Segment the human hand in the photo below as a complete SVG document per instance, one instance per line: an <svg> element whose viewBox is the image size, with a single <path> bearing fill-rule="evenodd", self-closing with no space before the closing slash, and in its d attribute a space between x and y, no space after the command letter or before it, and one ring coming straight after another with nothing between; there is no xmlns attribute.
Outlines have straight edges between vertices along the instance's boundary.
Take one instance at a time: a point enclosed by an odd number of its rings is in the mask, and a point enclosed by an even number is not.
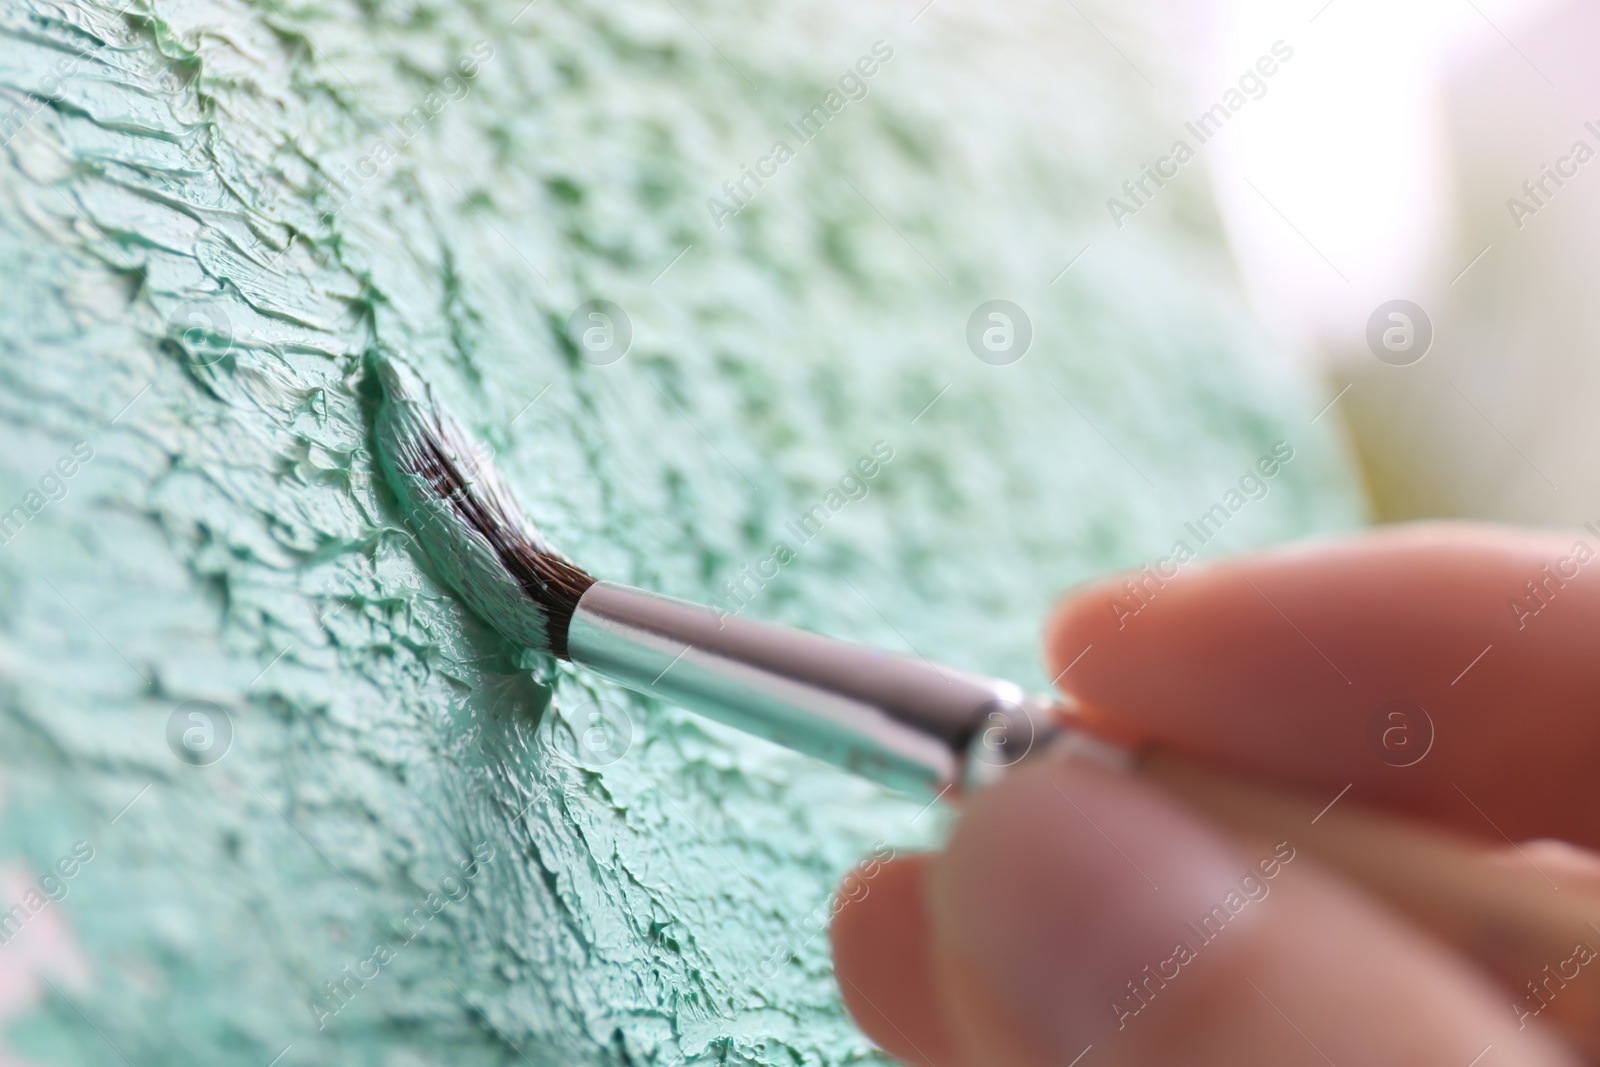
<svg viewBox="0 0 1600 1067"><path fill-rule="evenodd" d="M1544 1029L1537 1014L1571 982L1600 982L1600 929L1574 930L1575 951L1515 990L1496 985L1454 947L1437 942L1305 855L1237 843L1149 783L1078 761L1043 756L971 801L945 851L885 863L833 920L835 963L845 1003L868 1034L897 1058L934 1067L1198 1064L1477 1066L1578 1064L1583 1059ZM1398 811L1480 837L1487 852L1560 885L1600 891L1600 809L1593 790L1600 729L1600 540L1453 523L1399 527L1186 570L1130 599L1120 576L1073 593L1048 629L1047 662L1091 722L1118 735L1159 744L1250 777L1290 783L1309 795ZM1427 713L1408 712L1399 734L1386 708L1400 700ZM1232 894L1226 924L1194 925Z"/></svg>

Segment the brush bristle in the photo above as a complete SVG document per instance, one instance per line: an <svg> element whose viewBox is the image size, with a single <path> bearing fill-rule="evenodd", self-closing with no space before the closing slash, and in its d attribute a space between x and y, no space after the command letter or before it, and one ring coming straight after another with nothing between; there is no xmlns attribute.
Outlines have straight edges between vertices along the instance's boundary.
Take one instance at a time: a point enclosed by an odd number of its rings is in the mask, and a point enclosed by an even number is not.
<svg viewBox="0 0 1600 1067"><path fill-rule="evenodd" d="M578 601L596 580L545 542L483 450L474 445L451 417L433 402L429 389L411 369L393 357L375 355L368 360L384 390L376 432L380 463L422 545L449 583L473 610L517 643L567 659L567 632Z"/></svg>

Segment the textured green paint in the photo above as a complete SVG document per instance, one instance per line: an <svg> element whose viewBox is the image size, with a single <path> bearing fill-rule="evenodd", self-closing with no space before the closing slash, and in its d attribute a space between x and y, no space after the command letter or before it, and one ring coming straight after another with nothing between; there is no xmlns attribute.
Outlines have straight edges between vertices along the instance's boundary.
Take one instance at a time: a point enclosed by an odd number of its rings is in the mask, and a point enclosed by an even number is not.
<svg viewBox="0 0 1600 1067"><path fill-rule="evenodd" d="M906 848L937 836L939 817L826 768L636 697L610 693L634 724L628 755L600 768L578 758L593 681L515 653L441 591L375 476L361 354L378 345L407 355L496 458L553 539L608 578L710 600L881 438L894 462L761 592L749 612L1038 684L1036 628L1056 591L1097 571L1155 556L1279 437L1297 458L1207 552L1359 522L1360 507L1337 445L1308 420L1320 404L1275 369L1242 311L1196 167L1119 232L1105 224L1103 201L1174 126L1134 71L1071 11L993 16L804 0L790 5L639 0L620 7L551 0L481 3L138 0L124 17L109 4L16 0L0 16L0 87L15 115L0 164L0 507L25 509L0 551L1 904L8 906L80 840L95 854L0 952L6 1048L38 1063L205 1064L332 1064L843 1064L875 1056L840 1011L819 925L835 879L880 838ZM895 56L732 222L716 230L704 203L880 39ZM974 360L961 338L971 308L997 296L1027 307L1037 335L1026 360L1000 369ZM232 712L233 749L213 767L180 763L163 740L169 714L187 700L212 700ZM636 338L627 359L605 368L581 362L563 324L578 303L603 296L628 309ZM439 112L348 198L327 186L432 91ZM382 943L400 947L320 1032L307 1001ZM1173 64L1119 5L1083 9L1162 85ZM40 480L80 440L94 455L68 478ZM443 80L483 42L493 50L469 82ZM428 920L406 941L395 924L421 905Z"/></svg>

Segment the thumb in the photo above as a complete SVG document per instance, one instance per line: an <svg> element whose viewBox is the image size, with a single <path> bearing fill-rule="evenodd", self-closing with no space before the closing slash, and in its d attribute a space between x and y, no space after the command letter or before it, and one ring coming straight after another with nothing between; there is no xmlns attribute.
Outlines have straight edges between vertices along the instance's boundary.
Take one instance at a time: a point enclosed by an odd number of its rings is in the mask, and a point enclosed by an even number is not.
<svg viewBox="0 0 1600 1067"><path fill-rule="evenodd" d="M923 885L932 982L957 1063L1066 1067L1084 1056L1083 1067L1161 1063L1394 1064L1462 1067L1492 1044L1498 1063L1542 1065L1574 1062L1533 1024L1519 1031L1511 1000L1452 955L1294 851L1293 842L1233 843L1144 782L1076 761L1045 756L973 802L947 851L927 861Z"/></svg>

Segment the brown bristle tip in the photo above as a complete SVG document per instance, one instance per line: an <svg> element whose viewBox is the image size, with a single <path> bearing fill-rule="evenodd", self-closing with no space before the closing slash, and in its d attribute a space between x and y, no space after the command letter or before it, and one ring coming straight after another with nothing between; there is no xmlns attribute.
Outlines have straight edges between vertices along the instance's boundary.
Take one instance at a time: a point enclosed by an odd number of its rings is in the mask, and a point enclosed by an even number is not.
<svg viewBox="0 0 1600 1067"><path fill-rule="evenodd" d="M446 502L456 516L483 537L529 599L541 608L547 619L545 630L551 654L568 660L567 632L579 601L596 580L543 541L497 476L483 461L467 459L472 468L466 472L438 438L430 437L421 442L417 466L410 472L426 480L440 500Z"/></svg>

